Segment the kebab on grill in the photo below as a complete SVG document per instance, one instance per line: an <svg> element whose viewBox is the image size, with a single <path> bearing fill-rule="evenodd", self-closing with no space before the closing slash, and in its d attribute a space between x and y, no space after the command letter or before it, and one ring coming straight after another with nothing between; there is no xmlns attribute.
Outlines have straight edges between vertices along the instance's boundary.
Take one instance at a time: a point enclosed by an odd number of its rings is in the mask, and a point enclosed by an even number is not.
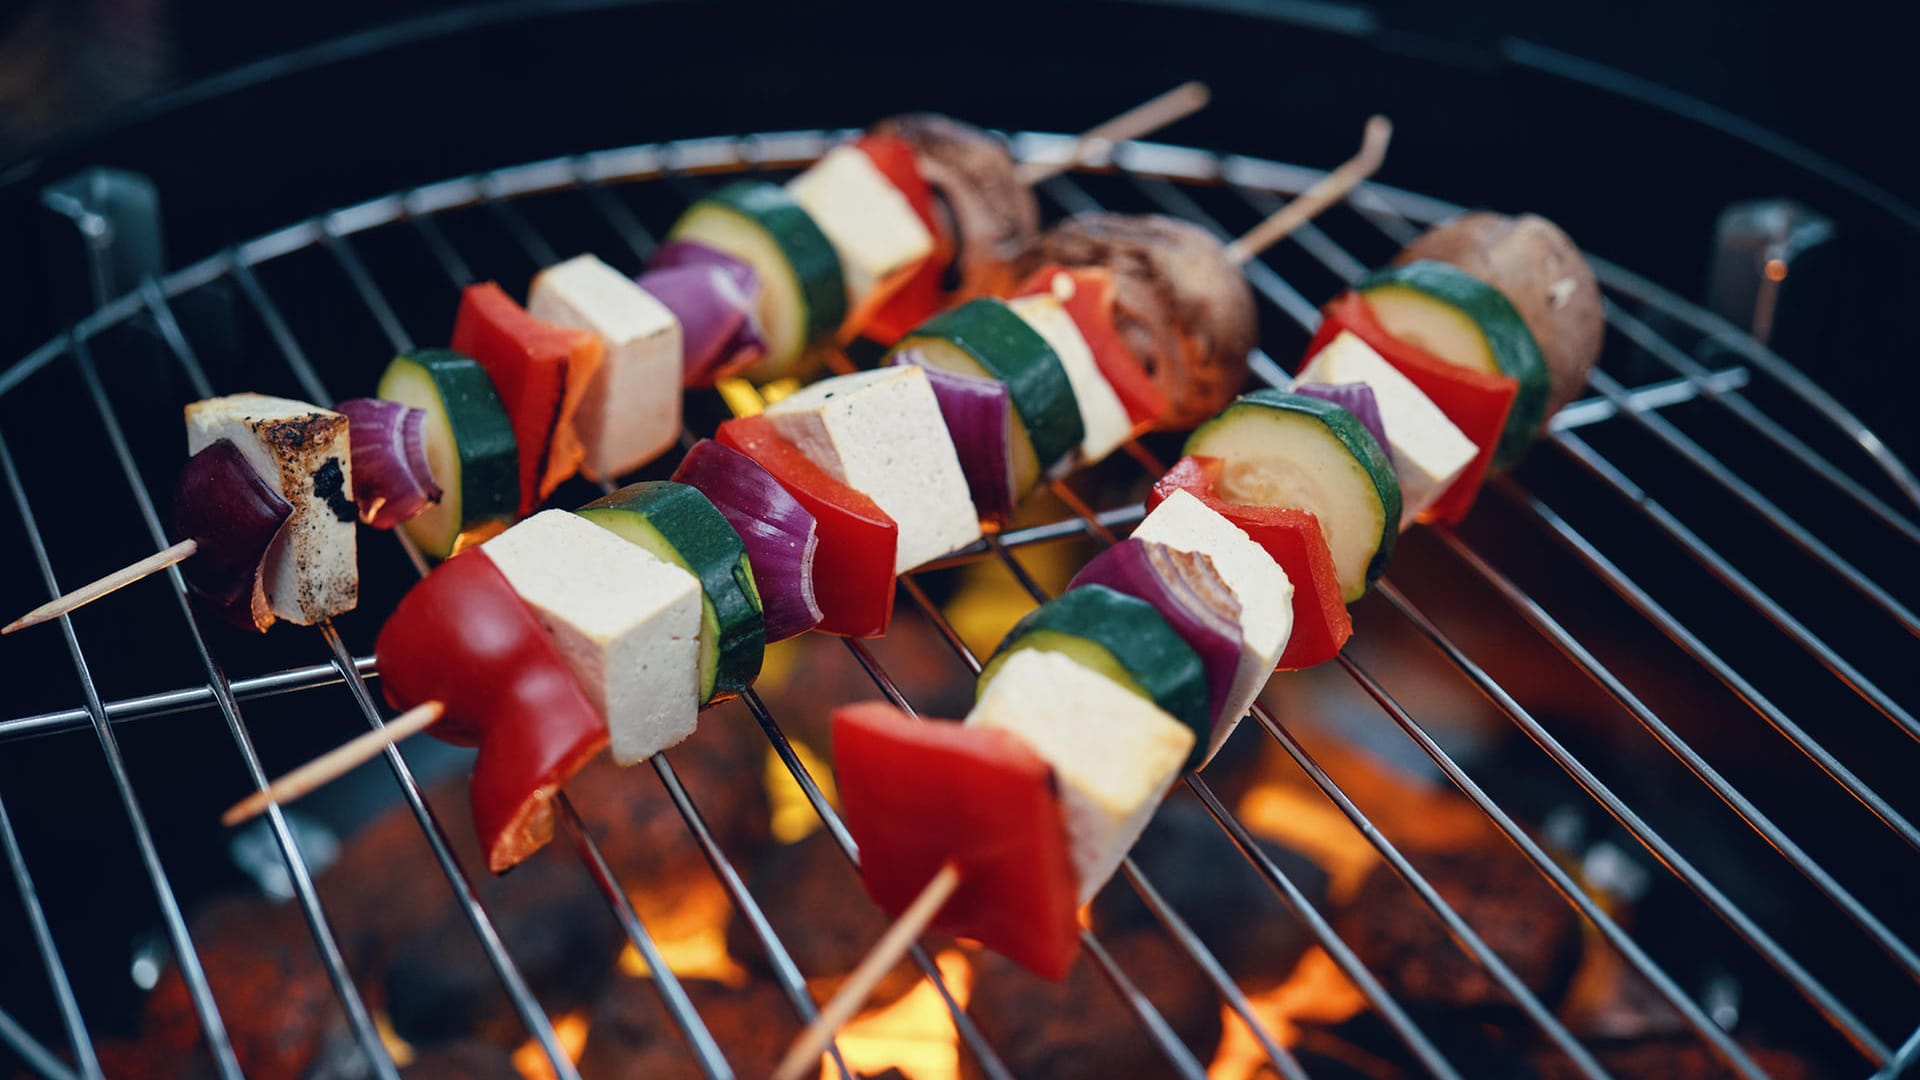
<svg viewBox="0 0 1920 1080"><path fill-rule="evenodd" d="M379 528L401 525L424 554L443 558L527 515L576 471L601 481L630 472L662 454L681 433L680 398L662 388L707 386L735 372L768 378L791 372L809 347L840 335L897 336L955 298L1006 287L1012 255L1038 228L1032 186L1054 167L1016 166L1002 139L934 113L889 118L782 186L749 182L731 185L690 208L639 277L631 281L589 254L548 268L535 278L525 309L492 281L464 289L449 351L401 357L382 379L378 398L344 403L339 414L297 401L271 398L271 415L244 414L268 400L247 394L195 404L189 412L271 424L188 466L181 481L172 547L39 607L0 633L46 621L206 549L185 573L192 588L223 619L264 631L279 617L310 624L353 607L357 581L350 538L324 537L302 501L301 457L330 450L335 472L315 475L338 518L357 494L363 520ZM1113 142L1146 134L1205 105L1206 87L1189 82L1087 132L1061 167ZM349 416L362 462L360 492L351 484L346 426L297 428L303 418ZM292 477L285 510L258 488L279 488L281 475ZM255 466L261 481L246 481L230 448ZM189 448L196 456L212 442L195 435ZM297 542L293 558L280 557L287 542Z"/></svg>
<svg viewBox="0 0 1920 1080"><path fill-rule="evenodd" d="M1487 468L1513 464L1570 392L1551 388L1583 383L1600 349L1599 298L1590 272L1561 232L1537 217L1524 230L1483 214L1440 226L1407 252L1457 252L1485 267L1484 247L1515 239L1539 252L1536 269L1562 283L1549 288L1509 272L1497 286L1449 262L1408 257L1332 302L1293 389L1245 393L1188 437L1184 457L1155 487L1145 519L1132 535L1092 560L1067 588L1016 625L980 672L977 703L963 723L929 723L881 702L842 707L833 718L836 779L870 896L898 921L861 971L881 970L924 928L975 939L1049 979L1065 975L1079 946L1078 908L1104 885L1182 770L1201 767L1251 705L1272 669L1330 657L1350 630L1341 604L1361 597L1385 568L1397 534L1418 520L1453 521L1469 507ZM832 1029L860 1006L861 970L790 1052L777 1076L797 1076L816 1059ZM1538 299L1539 336L1506 291ZM1315 645L1312 653L1293 652L1296 625Z"/></svg>
<svg viewBox="0 0 1920 1080"><path fill-rule="evenodd" d="M476 822L496 870L508 867L545 839L547 797L609 739L617 761L630 764L686 738L700 708L751 685L765 644L816 625L838 634L875 634L886 628L896 576L969 544L1038 477L1112 451L1132 430L1105 369L1128 371L1112 308L1097 302L1069 307L1084 276L1060 270L1044 291L1007 302L977 299L910 332L887 366L810 385L754 416L730 421L686 456L673 484L635 484L583 508L579 516L633 542L621 555L572 515L551 510L503 531L518 476L521 498L552 463L529 463L494 386L514 386L479 360L436 349L398 357L382 381L382 394L438 435L425 443L442 499L404 520L415 540L436 555L478 542L479 556L431 574L398 606L376 649L389 700L412 713L397 733L447 718L439 733L453 742L474 742L500 724L468 716L554 715L540 752L520 729L476 769ZM507 671L478 658L470 681L459 663L427 663L435 644L471 631L461 600L431 600L459 587L515 595L534 610L555 651L548 656L522 622L518 658L546 695L568 670L602 716L598 723L566 693L527 713ZM1214 718L1239 715L1283 653L1290 623L1248 606L1248 627L1225 638L1235 674L1187 724L1205 737ZM622 339L615 297L636 286L590 260L577 259L536 278L533 306L560 271L581 271L568 295L611 355ZM539 333L551 357L583 348L494 300L486 332L454 332L501 365L525 362ZM1249 546L1229 572L1250 595L1291 588L1268 556ZM635 563L637 549L670 571L613 573L612 562ZM685 597L700 600L697 633L685 629ZM1128 588L1127 567L1118 567L1115 584Z"/></svg>

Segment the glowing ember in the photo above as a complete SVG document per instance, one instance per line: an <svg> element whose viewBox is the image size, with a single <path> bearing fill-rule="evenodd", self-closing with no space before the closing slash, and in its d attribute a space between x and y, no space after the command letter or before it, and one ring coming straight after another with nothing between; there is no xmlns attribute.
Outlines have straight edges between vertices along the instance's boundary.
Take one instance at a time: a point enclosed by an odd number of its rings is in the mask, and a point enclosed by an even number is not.
<svg viewBox="0 0 1920 1080"><path fill-rule="evenodd" d="M745 985L749 973L731 958L726 947L725 932L729 901L717 881L705 878L701 885L692 888L670 909L649 912L644 898L636 894L632 899L644 913L645 924L669 969L682 977L714 980L734 987ZM633 977L650 977L651 970L637 949L629 942L619 957L619 971Z"/></svg>
<svg viewBox="0 0 1920 1080"><path fill-rule="evenodd" d="M1288 979L1270 990L1247 996L1254 1015L1273 1039L1285 1046L1298 1044L1301 1020L1327 1025L1347 1019L1367 1007L1364 998L1321 947L1310 948ZM1209 1071L1209 1080L1246 1080L1258 1074L1267 1063L1266 1053L1232 1009L1223 1009L1225 1020L1222 1041Z"/></svg>
<svg viewBox="0 0 1920 1080"><path fill-rule="evenodd" d="M553 1027L562 1050L570 1060L577 1063L586 1044L589 1022L584 1012L572 1012L553 1020ZM527 1080L557 1080L557 1075L541 1046L531 1039L514 1051L513 1060L515 1068Z"/></svg>
<svg viewBox="0 0 1920 1080"><path fill-rule="evenodd" d="M912 991L886 1007L861 1016L840 1030L837 1043L849 1069L856 1073L877 1073L893 1067L918 1080L956 1080L959 1075L958 1036L944 1000L930 982L922 980ZM957 1004L964 1006L969 996L972 973L967 959L955 949L940 953L934 960ZM839 1075L823 1058L822 1079Z"/></svg>

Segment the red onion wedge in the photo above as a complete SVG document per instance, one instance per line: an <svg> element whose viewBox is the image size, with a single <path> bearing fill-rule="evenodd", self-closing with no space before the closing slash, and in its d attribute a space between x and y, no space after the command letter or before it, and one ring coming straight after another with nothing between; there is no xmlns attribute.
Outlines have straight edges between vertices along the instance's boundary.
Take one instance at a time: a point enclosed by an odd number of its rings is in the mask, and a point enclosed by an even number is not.
<svg viewBox="0 0 1920 1080"><path fill-rule="evenodd" d="M635 281L674 313L683 330L683 385L690 387L710 386L721 377L754 363L766 353L766 342L756 316L760 286L756 271L743 261L711 247L691 241L673 241L663 245L649 262L649 269Z"/></svg>
<svg viewBox="0 0 1920 1080"><path fill-rule="evenodd" d="M1006 385L997 379L948 371L923 362L915 349L902 349L893 354L892 364L920 366L927 374L958 457L980 520L1000 526L1010 523L1017 502L1012 461L1012 414L1010 393Z"/></svg>
<svg viewBox="0 0 1920 1080"><path fill-rule="evenodd" d="M267 553L293 512L291 504L256 472L233 442L222 438L190 457L177 483L171 510L171 531L175 540L194 539L199 549L179 567L192 594L211 612L236 626L263 632L275 621L266 598L263 576Z"/></svg>
<svg viewBox="0 0 1920 1080"><path fill-rule="evenodd" d="M426 453L425 411L384 399L358 398L340 402L336 408L348 418L354 495L362 521L374 528L392 529L442 498L442 490L435 482Z"/></svg>
<svg viewBox="0 0 1920 1080"><path fill-rule="evenodd" d="M1240 603L1203 553L1185 552L1151 541L1128 539L1107 549L1088 563L1070 582L1069 589L1089 584L1103 585L1151 604L1201 659L1209 687L1209 708L1216 732L1221 724L1236 722L1239 717L1222 717L1241 657Z"/></svg>
<svg viewBox="0 0 1920 1080"><path fill-rule="evenodd" d="M813 566L818 539L816 521L773 476L750 457L709 439L702 439L685 456L671 478L701 491L742 538L762 605L767 643L798 636L818 624L823 617L814 591Z"/></svg>
<svg viewBox="0 0 1920 1080"><path fill-rule="evenodd" d="M1383 418L1375 395L1371 387L1361 382L1335 384L1296 383L1291 389L1295 393L1324 400L1343 408L1356 417L1381 448L1391 466L1393 462L1392 450L1386 434Z"/></svg>

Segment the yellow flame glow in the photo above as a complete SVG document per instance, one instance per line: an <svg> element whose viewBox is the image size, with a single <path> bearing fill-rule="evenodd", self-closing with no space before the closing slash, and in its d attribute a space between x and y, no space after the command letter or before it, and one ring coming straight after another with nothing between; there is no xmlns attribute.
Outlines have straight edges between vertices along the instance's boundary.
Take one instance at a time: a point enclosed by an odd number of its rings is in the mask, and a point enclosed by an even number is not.
<svg viewBox="0 0 1920 1080"><path fill-rule="evenodd" d="M906 995L886 1007L859 1017L841 1029L836 1042L849 1069L856 1073L879 1073L892 1066L917 1080L957 1080L959 1075L958 1036L945 1002L930 982L922 980ZM947 950L934 958L942 978L957 1003L964 1006L970 994L972 971L967 959L958 950ZM839 1075L823 1058L822 1080Z"/></svg>

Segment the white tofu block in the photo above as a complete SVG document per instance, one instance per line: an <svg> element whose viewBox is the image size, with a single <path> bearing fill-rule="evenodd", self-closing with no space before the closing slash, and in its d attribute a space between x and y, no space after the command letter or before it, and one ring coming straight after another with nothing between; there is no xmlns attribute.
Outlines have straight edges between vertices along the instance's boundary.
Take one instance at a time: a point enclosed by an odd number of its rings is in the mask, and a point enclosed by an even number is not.
<svg viewBox="0 0 1920 1080"><path fill-rule="evenodd" d="M344 415L303 402L249 392L192 403L185 410L189 455L223 438L234 443L257 474L292 505L291 515L267 554L263 578L268 609L275 617L306 626L354 608L357 602L356 507L353 500L348 420Z"/></svg>
<svg viewBox="0 0 1920 1080"><path fill-rule="evenodd" d="M966 481L928 378L920 367L907 365L838 376L815 383L767 408L767 415L778 433L831 475L873 499L899 526L895 573L904 572L975 541L982 535Z"/></svg>
<svg viewBox="0 0 1920 1080"><path fill-rule="evenodd" d="M538 319L595 333L604 343L604 359L582 399L573 423L587 453L581 468L590 479L611 479L648 463L676 443L680 433L683 373L682 330L672 311L625 276L592 255L582 255L539 272L531 286L527 310Z"/></svg>
<svg viewBox="0 0 1920 1080"><path fill-rule="evenodd" d="M1059 653L1027 648L1010 656L966 720L966 724L1009 731L1023 739L1054 771L1081 903L1089 901L1113 874L1180 773L1194 742L1193 731L1147 700Z"/></svg>
<svg viewBox="0 0 1920 1080"><path fill-rule="evenodd" d="M1144 519L1131 536L1180 550L1205 554L1241 605L1242 654L1226 705L1226 720L1215 725L1206 757L1211 760L1259 695L1285 650L1293 625L1293 584L1275 560L1242 530L1186 491L1177 491Z"/></svg>
<svg viewBox="0 0 1920 1080"><path fill-rule="evenodd" d="M788 184L786 189L825 234L839 258L852 312L861 308L877 288L907 274L933 253L933 238L907 200L862 151L845 144L830 151Z"/></svg>
<svg viewBox="0 0 1920 1080"><path fill-rule="evenodd" d="M1371 388L1380 409L1403 499L1402 531L1412 525L1420 512L1433 505L1477 454L1477 448L1423 392L1355 334L1344 330L1312 357L1295 382L1324 384L1363 383Z"/></svg>
<svg viewBox="0 0 1920 1080"><path fill-rule="evenodd" d="M639 762L686 739L695 729L699 710L699 640L703 594L694 576L582 517L563 510L547 510L525 520L480 545L538 619L593 704L607 720L613 759L623 765Z"/></svg>
<svg viewBox="0 0 1920 1080"><path fill-rule="evenodd" d="M1085 432L1077 464L1090 464L1102 460L1127 441L1132 429L1125 407L1099 368L1089 345L1059 299L1051 295L1041 294L1008 300L1008 306L1049 344L1065 369L1083 421Z"/></svg>

